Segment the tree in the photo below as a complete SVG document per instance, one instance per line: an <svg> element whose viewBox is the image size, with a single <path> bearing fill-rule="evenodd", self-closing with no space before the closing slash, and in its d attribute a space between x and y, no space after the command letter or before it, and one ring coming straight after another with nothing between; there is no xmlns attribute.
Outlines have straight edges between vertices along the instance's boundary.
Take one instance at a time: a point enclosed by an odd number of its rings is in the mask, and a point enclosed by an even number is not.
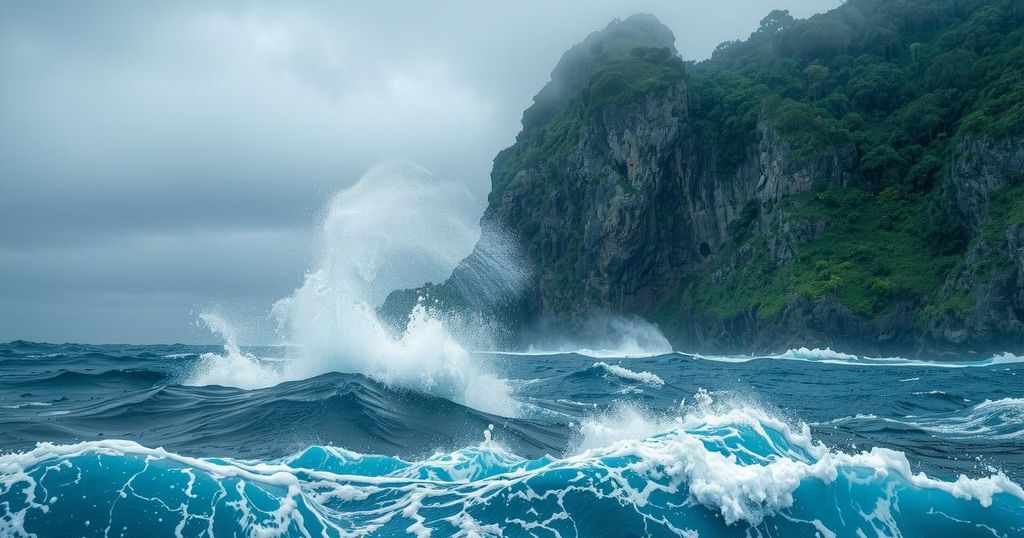
<svg viewBox="0 0 1024 538"><path fill-rule="evenodd" d="M893 58L900 49L900 42L898 29L892 24L888 25L873 27L868 34L868 41L873 52L889 60Z"/></svg>
<svg viewBox="0 0 1024 538"><path fill-rule="evenodd" d="M942 96L936 93L930 93L919 98L910 103L901 110L900 115L901 129L905 132L909 139L919 143L932 142L937 134L945 131L947 127L946 118L950 111L943 106Z"/></svg>
<svg viewBox="0 0 1024 538"><path fill-rule="evenodd" d="M760 27L758 32L769 34L776 34L788 28L794 21L794 19L788 10L779 10L777 9L772 11L760 21Z"/></svg>
<svg viewBox="0 0 1024 538"><path fill-rule="evenodd" d="M883 144L875 147L861 158L860 163L861 170L869 177L877 181L882 184L887 184L902 176L903 161L891 146Z"/></svg>
<svg viewBox="0 0 1024 538"><path fill-rule="evenodd" d="M818 92L822 87L824 83L828 78L829 74L829 70L826 66L818 64L812 64L805 69L804 74L806 75L808 83L808 88L811 92L812 98L816 102L818 98Z"/></svg>
<svg viewBox="0 0 1024 538"><path fill-rule="evenodd" d="M911 56L911 60L916 64L921 62L924 56L925 52L925 48L920 42L916 42L911 44L909 49Z"/></svg>
<svg viewBox="0 0 1024 538"><path fill-rule="evenodd" d="M853 38L853 33L849 26L843 21L833 19L817 17L796 22L782 34L781 52L788 56L810 60L830 58L848 52Z"/></svg>
<svg viewBox="0 0 1024 538"><path fill-rule="evenodd" d="M927 155L911 168L908 174L907 179L910 187L916 190L924 191L932 187L935 179L942 168L943 164L941 160L931 155Z"/></svg>
<svg viewBox="0 0 1024 538"><path fill-rule="evenodd" d="M933 89L951 88L966 89L977 83L977 78L973 74L979 61L978 55L971 51L960 49L941 54L935 58L925 72L925 83L928 88Z"/></svg>
<svg viewBox="0 0 1024 538"><path fill-rule="evenodd" d="M887 63L869 63L854 70L847 88L847 93L856 107L877 117L881 117L898 107L902 101L900 94L903 84L903 75L901 70L893 64Z"/></svg>
<svg viewBox="0 0 1024 538"><path fill-rule="evenodd" d="M742 42L738 40L734 40L730 41L726 41L719 44L714 50L711 57L715 58L719 57L728 52L729 50L742 44Z"/></svg>

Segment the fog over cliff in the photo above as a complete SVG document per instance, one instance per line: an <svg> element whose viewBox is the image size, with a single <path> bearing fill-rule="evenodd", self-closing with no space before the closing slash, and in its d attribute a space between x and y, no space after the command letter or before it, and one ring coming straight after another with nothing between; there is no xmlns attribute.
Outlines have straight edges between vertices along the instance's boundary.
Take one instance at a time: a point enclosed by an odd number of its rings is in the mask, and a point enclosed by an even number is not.
<svg viewBox="0 0 1024 538"><path fill-rule="evenodd" d="M578 2L532 2L499 4L458 1L427 5L415 2L212 5L191 2L142 6L127 1L65 4L7 3L0 7L0 193L0 339L99 342L203 341L210 336L193 324L197 310L221 303L226 311L260 312L301 282L320 212L334 192L357 181L375 162L409 159L429 169L439 181L456 181L469 191L462 217L474 226L485 204L492 158L518 133L521 114L566 48L614 18L638 12L654 12L675 34L683 58L704 59L722 41L746 37L770 9L787 8L798 18L835 7L837 0Z"/></svg>

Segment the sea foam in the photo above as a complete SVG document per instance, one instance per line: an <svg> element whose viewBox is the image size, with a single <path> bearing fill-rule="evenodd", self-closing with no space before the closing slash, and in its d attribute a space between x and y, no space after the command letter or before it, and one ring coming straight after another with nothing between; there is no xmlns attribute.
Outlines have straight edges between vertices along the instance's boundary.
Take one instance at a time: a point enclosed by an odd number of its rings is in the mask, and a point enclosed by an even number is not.
<svg viewBox="0 0 1024 538"><path fill-rule="evenodd" d="M701 536L742 534L769 536L820 535L964 536L1019 535L1024 529L1024 489L1001 473L943 480L913 470L902 452L880 448L859 452L840 452L814 440L806 424L793 425L757 408L715 404L688 408L672 419L608 414L606 419L622 426L626 416L635 436L595 442L564 458L523 459L487 438L483 444L414 461L316 446L289 457L264 462L193 458L124 441L109 440L68 445L41 444L29 452L0 456L0 502L9 508L0 519L0 533L11 536L59 532L100 536L128 525L162 534L349 535L475 535L480 536L599 535L610 529L627 534Z"/></svg>
<svg viewBox="0 0 1024 538"><path fill-rule="evenodd" d="M610 375L626 380L639 382L656 387L664 386L665 382L660 377L653 373L646 371L634 371L619 365L604 363L606 362L597 362L592 367L602 369Z"/></svg>
<svg viewBox="0 0 1024 538"><path fill-rule="evenodd" d="M428 267L427 274L448 271L468 252L477 236L457 218L453 200L462 195L453 183L441 181L412 163L392 163L373 167L356 185L334 196L324 220L320 256L300 288L274 305L273 311L286 341L294 345L287 361L271 364L240 350L230 326L220 317L207 313L201 319L225 340L224 354L206 354L185 382L194 385L226 385L249 389L271 386L286 381L306 378L333 371L364 374L381 381L435 395L488 412L507 416L516 415L518 407L506 382L483 370L441 321L419 305L411 313L406 330L397 336L379 321L374 307L391 288L417 283L402 281L394 273L395 268L412 264Z"/></svg>
<svg viewBox="0 0 1024 538"><path fill-rule="evenodd" d="M787 360L840 365L860 366L893 367L909 366L914 367L963 368L974 367L987 367L1020 363L1024 363L1024 357L1008 353L997 354L984 359L965 359L923 360L898 357L867 357L835 351L830 348L810 348L803 347L788 350L779 354L747 355L733 355L693 354L683 353L694 358L719 362L741 363L757 360Z"/></svg>

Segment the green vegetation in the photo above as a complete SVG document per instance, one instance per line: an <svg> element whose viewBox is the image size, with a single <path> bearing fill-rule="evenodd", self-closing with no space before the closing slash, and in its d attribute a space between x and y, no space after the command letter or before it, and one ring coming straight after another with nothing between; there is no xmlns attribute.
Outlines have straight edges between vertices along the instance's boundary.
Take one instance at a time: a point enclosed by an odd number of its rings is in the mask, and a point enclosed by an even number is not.
<svg viewBox="0 0 1024 538"><path fill-rule="evenodd" d="M716 166L720 177L724 177L745 159L747 147L756 141L756 126L763 102L769 92L767 86L735 73L722 71L718 72L705 72L698 76L691 76L689 85L691 96L690 102L694 124L702 140L715 147Z"/></svg>
<svg viewBox="0 0 1024 538"><path fill-rule="evenodd" d="M764 243L766 239L761 233L747 244L754 247L753 259L717 285L713 284L710 273L691 285L687 298L696 309L728 317L753 309L766 319L775 316L793 293L812 299L828 298L845 305L858 314L874 315L890 311L897 302L930 294L937 289L961 256L943 252L939 245L929 241L935 221L929 216L933 202L929 196L904 193L892 186L875 194L859 189L828 189L816 194L791 198L778 210L786 213L791 223L828 221L824 234L800 247L793 259L783 264L776 264Z"/></svg>
<svg viewBox="0 0 1024 538"><path fill-rule="evenodd" d="M702 274L690 282L683 295L683 302L696 312L711 313L723 317L737 316L749 310L756 310L762 318L771 318L778 314L784 306L788 295L785 279L780 278L778 269L768 254L763 235L748 243L752 251L752 257L721 280L714 279L711 273ZM678 312L666 312L666 319L670 320Z"/></svg>
<svg viewBox="0 0 1024 538"><path fill-rule="evenodd" d="M669 49L661 48L639 47L632 50L627 57L612 59L598 63L592 74L588 85L583 89L582 94L589 115L606 106L633 103L647 95L663 96L684 79L684 69L682 60Z"/></svg>
<svg viewBox="0 0 1024 538"><path fill-rule="evenodd" d="M747 41L720 44L712 59L689 67L691 98L703 136L720 144L728 155L719 157L719 177L727 177L756 137L757 123L765 112L779 134L796 149L790 158L798 162L829 148L853 144L859 159L852 184L788 200L779 208L794 223L804 220L827 222L824 233L801 244L793 258L782 263L771 258L765 233L752 234L746 211L729 226L730 242L724 255L685 289L684 302L694 309L728 317L755 310L763 318L773 318L791 297L829 298L864 316L891 311L900 302L918 303L947 313L968 308L968 298L961 293L940 301L936 295L949 272L961 264L970 238L962 223L950 215L942 180L954 141L966 135L997 138L1024 131L1024 4L1018 0L851 0L830 13L797 22L785 11L773 11ZM992 218L980 230L993 260L983 259L979 271L989 272L1008 224L1024 223L1024 185L1014 185L993 197ZM727 267L741 250L751 260L737 268Z"/></svg>
<svg viewBox="0 0 1024 538"><path fill-rule="evenodd" d="M762 20L761 27L747 41L722 43L710 61L695 64L690 70L697 114L708 134L720 140L739 139L746 143L753 141L758 113L765 104L772 105L774 121L812 148L848 138L857 142L864 177L875 180L905 179L912 166L932 145L965 133L999 136L1024 129L1024 4L1016 0L851 0L834 11L797 22L785 11L774 11ZM941 161L947 148L934 152Z"/></svg>
<svg viewBox="0 0 1024 538"><path fill-rule="evenodd" d="M773 123L782 135L799 149L790 157L798 161L820 150L852 141L853 136L848 128L840 121L822 113L820 109L809 103L774 97L766 102L765 106Z"/></svg>
<svg viewBox="0 0 1024 538"><path fill-rule="evenodd" d="M752 225L758 217L760 212L760 208L756 201L752 199L747 202L743 208L739 216L732 221L727 226L727 233L731 241L735 244L740 244L748 237Z"/></svg>
<svg viewBox="0 0 1024 538"><path fill-rule="evenodd" d="M500 152L495 159L492 174L492 189L488 200L493 203L500 199L518 172L522 170L533 169L544 176L548 183L553 183L558 177L558 168L564 161L569 152L577 145L583 118L583 110L580 101L572 100L561 108L552 118L527 132L520 133L516 144Z"/></svg>
<svg viewBox="0 0 1024 538"><path fill-rule="evenodd" d="M604 108L610 106L632 106L642 97L648 95L662 96L685 80L684 64L680 58L666 48L636 47L626 54L607 46L610 51L601 54L580 93L552 104L549 100L540 100L524 113L524 118L547 116L546 122L524 121L524 130L519 134L515 145L503 151L496 157L492 174L491 203L499 200L517 173L522 170L532 169L541 175L545 182L552 184L558 180L560 167L569 153L578 143L578 136L583 126Z"/></svg>
<svg viewBox="0 0 1024 538"><path fill-rule="evenodd" d="M620 43L601 47L592 70L584 81L578 94L556 98L542 94L524 114L524 130L519 135L515 145L499 153L494 164L490 202L495 203L502 199L518 173L525 171L534 176L530 188L518 193L519 203L532 209L522 213L522 221L513 223L523 238L539 238L543 218L558 198L558 186L563 177L568 156L579 145L579 135L585 125L607 108L636 106L646 95L665 96L685 80L684 64L671 50L663 48L640 47L624 50ZM583 282L571 276L583 249L582 229L562 228L565 255L552 256L540 277L549 281L562 292L567 309L574 303L595 291L585 289ZM619 170L621 189L629 196L640 192L625 180L626 170ZM550 251L547 245L536 245L542 254ZM567 210L571 213L577 210L570 202Z"/></svg>
<svg viewBox="0 0 1024 538"><path fill-rule="evenodd" d="M843 184L783 200L765 220L757 203L749 203L728 226L725 250L715 253L704 272L688 275L680 300L691 309L727 317L753 312L764 318L776 317L793 297L833 300L866 317L892 312L900 304L917 305L919 312L948 314L969 309L969 297L962 293L938 295L950 271L962 268L970 241L986 241L985 258L969 269L983 275L995 266L1008 225L1024 222L1024 179L992 199L992 217L975 236L954 214L947 174L953 148L965 137L1003 137L1024 132L1024 3L1019 0L849 0L834 11L797 21L785 11L772 11L748 40L722 43L708 61L684 64L666 48L630 47L631 37L611 45L577 50L562 74L573 74L565 94L557 87L542 93L524 115L524 127L515 144L495 158L491 203L500 200L519 172L528 171L533 181L517 201L527 222L513 223L527 241L541 237L544 215L557 213L574 223L572 200L558 200L560 184L582 131L608 108L636 106L647 96L667 96L686 88L689 126L701 153L713 158L717 179L729 182L757 148L759 126L771 128L783 141L790 164L830 174L820 162L852 161ZM581 262L582 230L564 228L558 244L568 253L545 260L544 277L556 284L566 302L588 294L569 269ZM812 230L796 239L786 231L758 228L766 224ZM637 190L623 181L622 192L636 196ZM779 241L788 241L787 252L779 254ZM537 252L550 252L550 245L535 245Z"/></svg>
<svg viewBox="0 0 1024 538"><path fill-rule="evenodd" d="M995 247L1003 240L1003 236L1007 227L1016 224L1024 224L1024 177L1018 176L1011 185L993 195L992 199L991 218L981 226L981 238L991 247Z"/></svg>

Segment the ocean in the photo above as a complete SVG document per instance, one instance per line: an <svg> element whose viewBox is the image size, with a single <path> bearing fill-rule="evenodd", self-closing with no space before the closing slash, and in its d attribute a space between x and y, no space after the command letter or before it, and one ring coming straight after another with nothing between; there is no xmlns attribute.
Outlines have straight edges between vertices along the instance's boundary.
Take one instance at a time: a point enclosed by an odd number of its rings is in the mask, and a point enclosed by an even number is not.
<svg viewBox="0 0 1024 538"><path fill-rule="evenodd" d="M43 344L18 341L0 345L0 536L729 536L1024 536L1024 361L1012 355L948 362L861 358L827 350L798 350L767 357L720 357L678 353L623 356L615 351L524 353L469 352L457 361L418 360L414 348L402 350L410 359L358 368L294 368L296 350L286 347Z"/></svg>
<svg viewBox="0 0 1024 538"><path fill-rule="evenodd" d="M445 537L800 536L1024 536L1024 358L1009 354L944 362L857 357L826 349L797 349L773 356L720 357L675 352L657 327L638 318L607 317L591 333L539 335L557 344L528 353L494 353L497 329L471 313L515 301L529 285L529 273L513 238L494 233L465 238L478 255L456 269L474 305L449 313L421 295L402 332L382 321L376 308L390 291L424 279L392 274L412 264L432 263L443 278L467 253L450 234L460 228L443 205L452 193L415 165L378 166L332 199L324 215L321 245L299 287L273 305L269 317L237 320L208 309L198 316L223 346L43 344L19 341L0 344L0 537L387 536ZM248 348L240 336L272 322L277 326L262 337L288 345Z"/></svg>

